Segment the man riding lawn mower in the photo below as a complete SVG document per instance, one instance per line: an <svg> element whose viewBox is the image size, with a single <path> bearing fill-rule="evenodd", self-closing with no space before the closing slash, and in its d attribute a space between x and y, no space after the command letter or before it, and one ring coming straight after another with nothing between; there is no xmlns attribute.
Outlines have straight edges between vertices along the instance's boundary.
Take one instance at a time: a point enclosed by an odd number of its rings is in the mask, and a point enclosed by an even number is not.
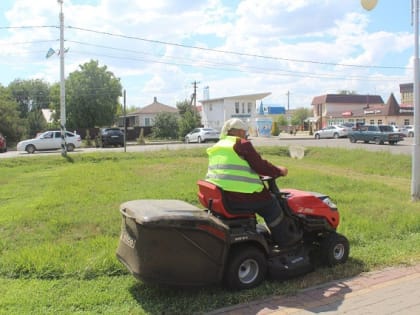
<svg viewBox="0 0 420 315"><path fill-rule="evenodd" d="M205 180L198 180L198 197L205 210L179 200L133 200L120 205L123 223L117 257L135 277L146 282L177 286L205 285L222 282L228 287L234 289L245 289L257 286L268 276L281 279L308 273L320 262L330 266L345 262L349 254L349 244L347 239L336 232L339 221L339 214L334 203L324 194L288 189L279 190L276 185L275 178L288 175L285 167L277 167L262 159L245 137L247 126L237 119L226 121L221 133L221 140L208 150L209 158L209 169ZM267 225L257 223L255 212L263 217Z"/></svg>

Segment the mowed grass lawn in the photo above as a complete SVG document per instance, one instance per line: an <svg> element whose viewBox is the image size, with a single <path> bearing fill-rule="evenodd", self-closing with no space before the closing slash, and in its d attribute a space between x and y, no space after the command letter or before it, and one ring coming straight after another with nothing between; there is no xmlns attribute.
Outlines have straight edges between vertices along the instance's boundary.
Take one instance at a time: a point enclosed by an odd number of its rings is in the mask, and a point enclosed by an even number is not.
<svg viewBox="0 0 420 315"><path fill-rule="evenodd" d="M218 286L190 289L176 289L146 285L134 279L115 257L121 225L119 204L132 199L180 199L198 206L196 181L204 177L207 166L206 150L197 148L187 150L138 153L122 153L69 154L70 161L58 156L36 156L0 160L0 314L200 314L222 307L277 294L285 294L323 282L355 275L361 272L393 265L414 264L420 262L420 203L413 203L410 199L411 157L386 153L326 148L307 148L305 158L301 160L290 159L287 147L261 147L260 151L265 158L276 164L289 166L289 176L278 180L279 186L326 193L335 201L341 214L340 232L348 237L351 247L350 259L346 264L332 268L320 268L310 274L287 281L267 281L253 290L230 292Z"/></svg>

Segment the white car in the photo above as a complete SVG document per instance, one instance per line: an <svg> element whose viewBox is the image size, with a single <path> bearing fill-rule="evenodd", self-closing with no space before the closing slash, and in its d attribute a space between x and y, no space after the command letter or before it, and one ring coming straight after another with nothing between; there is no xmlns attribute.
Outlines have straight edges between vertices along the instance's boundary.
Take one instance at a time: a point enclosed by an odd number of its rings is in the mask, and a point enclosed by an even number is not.
<svg viewBox="0 0 420 315"><path fill-rule="evenodd" d="M315 139L328 138L335 138L335 139L348 136L348 132L352 130L352 128L339 125L333 125L321 129L317 131L316 131L314 135Z"/></svg>
<svg viewBox="0 0 420 315"><path fill-rule="evenodd" d="M403 126L400 130L401 134L402 133L407 137L414 137L414 127L411 125L407 125Z"/></svg>
<svg viewBox="0 0 420 315"><path fill-rule="evenodd" d="M208 141L218 141L220 136L220 133L216 130L212 128L196 128L193 130L185 136L185 143L196 142L200 143Z"/></svg>
<svg viewBox="0 0 420 315"><path fill-rule="evenodd" d="M401 131L399 127L395 125L390 125L392 128L394 133L395 132L400 132Z"/></svg>
<svg viewBox="0 0 420 315"><path fill-rule="evenodd" d="M31 154L36 151L51 150L61 149L61 145L62 141L61 136L61 131L48 131L38 135L36 138L20 141L17 145L17 151L25 151ZM76 148L79 148L81 145L81 136L68 131L66 131L66 137L67 151L72 151Z"/></svg>

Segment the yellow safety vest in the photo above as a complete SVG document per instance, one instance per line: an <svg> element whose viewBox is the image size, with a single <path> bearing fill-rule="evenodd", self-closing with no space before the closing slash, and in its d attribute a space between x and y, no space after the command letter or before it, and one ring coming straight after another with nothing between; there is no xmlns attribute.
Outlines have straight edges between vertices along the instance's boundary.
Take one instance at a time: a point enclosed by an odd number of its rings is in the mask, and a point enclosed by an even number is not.
<svg viewBox="0 0 420 315"><path fill-rule="evenodd" d="M207 149L207 153L209 158L208 174L207 172L206 180L218 186L227 191L246 193L251 193L263 191L264 186L258 174L253 170L252 170L247 161L242 158L234 151L233 147L237 141L237 137L231 136L227 136L219 141L213 146Z"/></svg>

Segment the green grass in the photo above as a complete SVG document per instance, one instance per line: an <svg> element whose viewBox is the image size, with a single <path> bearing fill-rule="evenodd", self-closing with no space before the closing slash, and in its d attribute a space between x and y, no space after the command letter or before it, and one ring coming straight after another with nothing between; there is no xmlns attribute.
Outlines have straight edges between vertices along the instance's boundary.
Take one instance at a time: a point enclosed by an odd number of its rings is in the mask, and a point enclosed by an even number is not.
<svg viewBox="0 0 420 315"><path fill-rule="evenodd" d="M122 202L135 199L181 199L198 206L196 181L206 175L207 159L203 149L133 153L70 154L69 161L58 156L2 159L0 163L0 274L0 314L197 314L226 306L276 294L283 294L334 279L352 276L361 272L393 265L418 263L420 259L420 219L419 204L410 201L410 188L411 158L407 156L352 150L325 148L308 148L304 160L289 159L286 147L264 147L259 149L263 156L274 163L289 166L289 176L278 180L279 186L328 193L338 205L341 216L339 231L349 238L351 246L350 260L344 265L333 268L322 268L305 276L287 281L266 281L256 289L239 292L229 292L220 287L183 290L146 285L134 279L115 257L121 222L119 206Z"/></svg>

